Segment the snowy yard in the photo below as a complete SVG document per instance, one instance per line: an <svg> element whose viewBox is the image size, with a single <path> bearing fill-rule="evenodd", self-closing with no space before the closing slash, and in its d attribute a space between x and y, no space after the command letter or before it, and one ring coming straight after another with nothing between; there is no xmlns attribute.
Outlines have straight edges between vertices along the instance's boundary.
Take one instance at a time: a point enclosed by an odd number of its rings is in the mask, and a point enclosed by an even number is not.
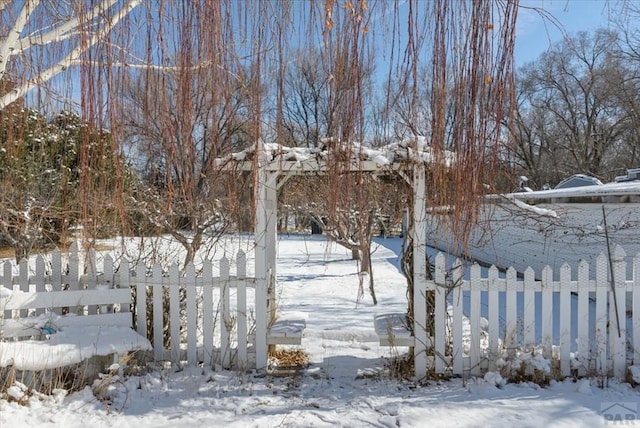
<svg viewBox="0 0 640 428"><path fill-rule="evenodd" d="M598 388L598 379L555 382L545 389L533 384L497 384L493 373L479 379L456 379L419 386L411 382L391 379L383 373L392 350L379 346L373 323L373 314L406 310L405 281L397 267L399 239L380 240L373 256L378 306L373 306L366 291L361 303L355 302L358 295L358 278L355 262L350 260L346 251L319 238L306 236L280 236L279 240L278 271L280 312L285 316L305 316L308 324L300 347L309 354L311 364L301 375L287 377L261 376L253 372L243 373L213 371L209 368L157 371L114 383L106 393L109 400L98 400L90 388L70 395L62 391L53 396L31 398L26 407L0 399L0 427L59 426L70 427L164 427L201 426L255 427L296 426L395 427L451 426L580 427L607 425L607 418L638 418L640 391L620 382L610 381L607 389Z"/></svg>

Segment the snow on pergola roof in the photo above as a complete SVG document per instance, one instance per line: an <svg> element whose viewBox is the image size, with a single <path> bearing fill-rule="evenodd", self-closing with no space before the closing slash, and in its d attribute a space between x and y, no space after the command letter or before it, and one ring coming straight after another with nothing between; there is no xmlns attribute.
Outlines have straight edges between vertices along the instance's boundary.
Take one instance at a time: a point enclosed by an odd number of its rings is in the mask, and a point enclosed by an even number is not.
<svg viewBox="0 0 640 428"><path fill-rule="evenodd" d="M256 154L256 147L258 147L267 170L299 174L323 171L327 170L327 160L335 153L342 157L346 153L350 153L351 158L349 163L351 171L377 171L384 168L397 169L401 166L413 163L433 164L437 158L432 148L426 141L425 137L420 136L373 149L365 144L357 142L344 143L329 139L322 140L317 147L291 147L270 143L258 143L262 146L255 145L239 152L233 153L219 163L229 166L235 162L242 170L252 170ZM455 161L455 153L445 150L440 156L445 166L451 166Z"/></svg>

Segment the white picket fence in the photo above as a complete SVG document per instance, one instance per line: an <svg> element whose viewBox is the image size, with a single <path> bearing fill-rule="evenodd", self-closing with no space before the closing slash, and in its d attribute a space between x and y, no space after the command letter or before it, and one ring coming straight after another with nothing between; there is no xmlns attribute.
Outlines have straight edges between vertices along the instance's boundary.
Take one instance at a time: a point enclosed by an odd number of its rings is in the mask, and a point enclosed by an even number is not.
<svg viewBox="0 0 640 428"><path fill-rule="evenodd" d="M580 263L575 273L567 263L560 268L559 281L554 281L553 271L548 267L542 271L541 280L536 280L533 269L528 268L520 279L513 268L502 274L492 266L483 277L481 266L470 266L466 276L461 262L456 261L451 271L447 271L445 258L441 253L436 257L435 281L429 283L427 289L435 292L433 356L430 360L436 373L481 374L485 371L500 369L499 365L537 349L547 359L554 362L560 376L579 375L601 375L625 378L627 366L640 363L640 254L633 259L632 274L628 279L624 250L616 245L612 252L613 278L609 273L610 260L604 255L600 255L592 268L584 261Z"/></svg>
<svg viewBox="0 0 640 428"><path fill-rule="evenodd" d="M449 273L442 253L436 257L435 281L428 281L427 290L435 292L435 304L433 310L434 333L427 347L432 356L429 360L436 373L465 374L481 374L485 371L499 369L498 363L536 349L556 364L559 375L606 375L624 379L629 364L640 364L640 255L635 256L629 279L623 249L615 246L612 257L613 277L609 271L609 259L602 254L592 267L583 261L574 273L568 265L562 266L556 281L551 268L544 269L538 281L530 267L520 279L513 268L502 274L494 266L484 274L480 266L474 265L465 273L460 262ZM278 343L270 336L263 343L265 349L257 350L254 329L258 322L255 306L256 287L267 287L254 278L246 277L246 255L240 250L235 257L236 273L231 276L229 258L220 259L216 277L213 262L205 262L197 273L194 265L189 265L183 275L175 264L165 271L161 265L131 265L126 259L116 263L107 255L98 274L94 252L87 255L88 273L80 275L78 249L73 246L67 256L55 251L47 259L38 255L33 271L24 260L18 266L16 275L12 262L5 262L0 271L0 285L9 289L36 292L91 289L106 285L134 289L137 299L131 310L137 332L152 341L154 360L193 365L200 363L229 368L250 368L256 365L256 352L266 353L267 343ZM25 310L9 311L0 308L0 313L5 319L36 315ZM80 309L92 313L97 307L69 308L72 313ZM60 308L52 308L53 313L60 314Z"/></svg>
<svg viewBox="0 0 640 428"><path fill-rule="evenodd" d="M227 368L248 368L255 365L255 351L251 331L256 320L252 319L256 280L246 276L246 255L241 249L235 256L236 271L234 277L230 273L230 260L225 257L219 261L219 275L214 276L214 264L209 261L203 264L199 273L191 263L182 275L176 263L165 270L158 263L150 267L141 264L133 266L125 259L116 264L109 255L103 257L102 270L98 272L95 253L91 251L87 254L86 264L88 273L80 274L80 264L77 246L73 245L66 256L56 249L48 260L37 255L33 272L25 260L18 265L18 274L14 275L12 262L5 262L0 272L0 285L12 290L31 292L92 289L107 284L122 288L130 287L135 290L136 300L132 311L136 332L152 341L154 360L193 365L199 362ZM6 319L38 315L25 310L9 311L0 308L0 314ZM61 315L61 308L50 308L51 313ZM87 306L79 310L96 311L95 307ZM70 308L68 312L75 313L79 308ZM130 308L121 308L122 313Z"/></svg>

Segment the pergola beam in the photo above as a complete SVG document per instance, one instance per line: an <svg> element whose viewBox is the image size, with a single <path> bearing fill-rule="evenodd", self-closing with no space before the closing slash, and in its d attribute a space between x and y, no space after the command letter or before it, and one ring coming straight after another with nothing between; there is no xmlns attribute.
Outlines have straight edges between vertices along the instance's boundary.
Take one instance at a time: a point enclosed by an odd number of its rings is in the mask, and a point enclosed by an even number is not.
<svg viewBox="0 0 640 428"><path fill-rule="evenodd" d="M326 160L309 159L304 161L293 161L275 160L267 163L264 167L266 172L277 172L281 174L294 175L324 174L333 171ZM350 161L347 168L347 164L340 166L340 172L378 172L383 173L401 170L411 166L414 163L408 162L396 162L388 164L382 164L369 160L361 161ZM222 170L253 171L255 167L254 161L249 160L237 161L221 159L217 161L217 168Z"/></svg>

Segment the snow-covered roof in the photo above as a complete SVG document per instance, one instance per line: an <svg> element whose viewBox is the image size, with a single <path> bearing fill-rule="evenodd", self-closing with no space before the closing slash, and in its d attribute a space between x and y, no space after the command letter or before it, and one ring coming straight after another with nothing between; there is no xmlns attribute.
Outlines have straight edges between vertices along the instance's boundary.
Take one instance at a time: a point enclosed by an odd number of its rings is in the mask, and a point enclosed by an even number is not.
<svg viewBox="0 0 640 428"><path fill-rule="evenodd" d="M226 158L219 161L220 164L227 165L231 163L243 163L243 169L250 169L258 151L266 164L268 169L295 172L319 171L326 167L326 163L335 152L342 156L346 153L351 153L351 170L378 170L383 168L410 163L420 163L431 164L435 162L438 157L432 148L427 142L425 137L420 136L383 146L373 148L366 144L355 142L344 143L329 139L322 140L316 147L291 147L270 143L260 143L239 152L233 153ZM455 162L455 153L445 150L440 156L443 163L448 167Z"/></svg>
<svg viewBox="0 0 640 428"><path fill-rule="evenodd" d="M559 189L555 189L526 192L519 192L508 194L507 197L516 199L533 200L557 198L584 197L597 197L635 195L640 195L640 181L630 181L626 182L615 182L598 185L584 186ZM487 199L502 199L505 195L487 195Z"/></svg>

